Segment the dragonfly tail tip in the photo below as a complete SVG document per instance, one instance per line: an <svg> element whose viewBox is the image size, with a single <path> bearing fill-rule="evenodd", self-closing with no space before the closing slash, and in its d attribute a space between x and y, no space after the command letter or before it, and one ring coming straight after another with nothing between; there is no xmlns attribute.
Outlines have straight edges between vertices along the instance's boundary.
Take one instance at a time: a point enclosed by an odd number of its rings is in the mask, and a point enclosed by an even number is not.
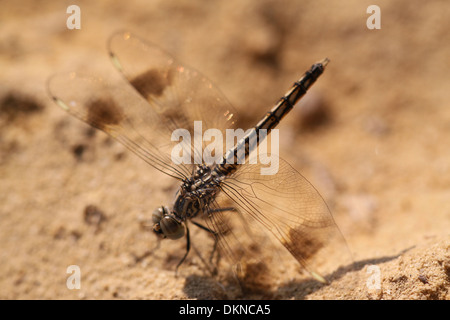
<svg viewBox="0 0 450 320"><path fill-rule="evenodd" d="M330 61L330 59L326 58L323 59L323 60L318 63L322 64L323 68L324 66L325 68Z"/></svg>

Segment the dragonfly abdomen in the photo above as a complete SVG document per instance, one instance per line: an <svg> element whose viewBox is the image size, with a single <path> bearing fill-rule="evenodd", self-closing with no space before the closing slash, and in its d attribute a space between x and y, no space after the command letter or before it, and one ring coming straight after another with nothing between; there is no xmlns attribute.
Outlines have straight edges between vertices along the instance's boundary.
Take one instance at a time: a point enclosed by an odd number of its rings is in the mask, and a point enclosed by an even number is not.
<svg viewBox="0 0 450 320"><path fill-rule="evenodd" d="M322 73L330 60L327 58L315 64L305 73L279 101L257 124L252 130L248 130L246 135L242 139L238 141L236 145L226 153L222 161L215 169L217 174L228 175L236 171L239 165L244 163L243 159L247 160L252 151L256 148L279 123L293 108L295 104L299 101Z"/></svg>
<svg viewBox="0 0 450 320"><path fill-rule="evenodd" d="M326 58L323 60L315 64L297 81L296 81L292 87L279 101L258 123L255 127L257 134L261 131L259 130L266 129L269 133L271 129L275 128L285 115L291 111L294 106L304 95L322 73L330 60Z"/></svg>

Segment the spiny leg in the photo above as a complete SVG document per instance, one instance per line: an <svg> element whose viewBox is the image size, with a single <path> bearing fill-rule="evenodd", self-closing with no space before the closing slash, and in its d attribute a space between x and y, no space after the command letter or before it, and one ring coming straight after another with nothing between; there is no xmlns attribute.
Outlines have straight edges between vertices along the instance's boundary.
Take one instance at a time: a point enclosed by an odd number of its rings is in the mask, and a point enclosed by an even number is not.
<svg viewBox="0 0 450 320"><path fill-rule="evenodd" d="M191 221L192 223L201 229L206 231L211 234L214 238L214 243L212 252L210 256L209 261L211 264L213 256L217 247L218 242L219 238L218 237L218 233L206 227L201 224L194 221Z"/></svg>
<svg viewBox="0 0 450 320"><path fill-rule="evenodd" d="M178 269L185 260L190 250L191 245L190 242L190 236L189 229L186 224L186 252L185 254L178 264L177 264L175 272L176 276L178 273ZM193 224L202 229L207 231L213 235L215 239L215 242L213 252L211 256L210 260L212 260L212 255L214 254L215 248L216 250L218 240L217 233L200 224L193 221L191 221ZM203 259L201 255L194 246L192 246L195 251L202 261L208 268L209 269L208 265ZM213 275L217 273L216 270L211 271L210 269L211 274Z"/></svg>
<svg viewBox="0 0 450 320"><path fill-rule="evenodd" d="M179 274L178 273L178 269L180 266L185 260L190 250L190 236L189 229L187 225L188 224L185 224L186 232L186 252L182 259L180 261L177 265L175 271L175 275Z"/></svg>
<svg viewBox="0 0 450 320"><path fill-rule="evenodd" d="M214 243L212 251L209 258L209 263L212 264L212 262L215 252L216 252L219 240L219 233L197 222L193 221L191 221L192 223L201 229L206 231L211 234L214 238ZM223 208L218 208L212 209L208 211L208 214L213 214L218 212L237 211L234 207L225 207ZM220 260L220 253L218 250L216 265L218 265L218 264ZM215 273L217 273L216 266L214 272Z"/></svg>
<svg viewBox="0 0 450 320"><path fill-rule="evenodd" d="M212 252L209 260L211 264L212 262L213 256L216 251L219 239L218 234L218 233L208 228L197 222L191 220L192 223L201 229L202 229L213 235L214 239L214 243ZM178 272L178 269L185 260L189 253L191 245L190 244L190 233L187 224L185 224L186 230L186 253L177 265L175 271L176 276ZM219 212L233 211L237 211L235 208L231 207L226 207L224 208L220 208L209 210L209 214ZM215 273L217 272L212 272Z"/></svg>

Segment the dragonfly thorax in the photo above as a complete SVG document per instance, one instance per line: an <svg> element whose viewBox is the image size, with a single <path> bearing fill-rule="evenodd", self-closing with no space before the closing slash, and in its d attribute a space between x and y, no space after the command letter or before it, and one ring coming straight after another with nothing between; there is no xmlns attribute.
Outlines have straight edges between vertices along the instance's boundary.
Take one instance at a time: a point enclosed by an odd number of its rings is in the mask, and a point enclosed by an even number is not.
<svg viewBox="0 0 450 320"><path fill-rule="evenodd" d="M191 178L184 180L176 197L172 211L169 210L168 207L162 206L156 209L152 214L153 230L158 236L175 240L181 238L185 233L185 229L184 222L188 219L195 217L201 212L206 211L209 205L216 195L219 190L220 179L207 167L199 169Z"/></svg>
<svg viewBox="0 0 450 320"><path fill-rule="evenodd" d="M213 177L210 172L205 172L204 176L200 176L195 179L191 178L184 181L177 195L173 208L173 213L183 220L195 217L200 212L206 209L211 202L215 197L219 189L219 180Z"/></svg>

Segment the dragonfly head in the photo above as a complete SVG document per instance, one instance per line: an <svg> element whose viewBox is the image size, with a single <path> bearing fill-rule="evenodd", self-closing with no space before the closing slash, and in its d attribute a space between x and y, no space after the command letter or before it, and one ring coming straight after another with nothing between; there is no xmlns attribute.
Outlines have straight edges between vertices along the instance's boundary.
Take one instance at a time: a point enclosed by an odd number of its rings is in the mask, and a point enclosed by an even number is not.
<svg viewBox="0 0 450 320"><path fill-rule="evenodd" d="M182 222L177 219L175 215L170 212L167 207L162 206L154 210L152 214L153 230L157 235L163 238L168 238L172 240L178 239L184 236L185 232L185 228Z"/></svg>

